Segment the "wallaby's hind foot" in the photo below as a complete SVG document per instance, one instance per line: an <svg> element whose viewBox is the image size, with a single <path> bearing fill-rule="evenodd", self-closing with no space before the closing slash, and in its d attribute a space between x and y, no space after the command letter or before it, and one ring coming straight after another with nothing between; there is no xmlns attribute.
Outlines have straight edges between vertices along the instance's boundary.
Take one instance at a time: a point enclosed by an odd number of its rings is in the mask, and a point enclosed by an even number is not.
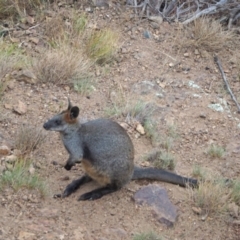
<svg viewBox="0 0 240 240"><path fill-rule="evenodd" d="M78 179L73 181L68 185L67 186L62 195L62 198L67 197L77 190L80 186L91 181L92 181L92 177L91 179L88 175L86 175L82 176L82 177Z"/></svg>
<svg viewBox="0 0 240 240"><path fill-rule="evenodd" d="M109 194L118 190L119 188L115 185L108 185L105 187L103 187L92 191L84 194L79 197L78 201L87 200L95 200L100 198L105 195Z"/></svg>

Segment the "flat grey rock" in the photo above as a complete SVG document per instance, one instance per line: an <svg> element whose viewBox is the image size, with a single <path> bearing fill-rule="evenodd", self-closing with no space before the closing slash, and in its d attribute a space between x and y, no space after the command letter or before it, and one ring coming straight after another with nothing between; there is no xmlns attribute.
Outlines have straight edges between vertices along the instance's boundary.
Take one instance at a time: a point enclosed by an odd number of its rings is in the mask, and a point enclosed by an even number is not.
<svg viewBox="0 0 240 240"><path fill-rule="evenodd" d="M171 202L168 197L166 189L157 185L149 185L147 186L142 188L134 194L134 199L137 204L150 206L152 210L154 216L160 223L164 223L165 224L169 227L173 226L176 220L177 216L177 208Z"/></svg>

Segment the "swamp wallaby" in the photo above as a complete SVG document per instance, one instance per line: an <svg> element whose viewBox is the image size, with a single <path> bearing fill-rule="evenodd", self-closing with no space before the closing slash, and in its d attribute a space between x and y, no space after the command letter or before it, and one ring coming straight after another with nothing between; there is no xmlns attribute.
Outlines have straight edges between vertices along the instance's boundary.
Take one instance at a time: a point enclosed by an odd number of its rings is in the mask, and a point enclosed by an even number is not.
<svg viewBox="0 0 240 240"><path fill-rule="evenodd" d="M46 122L43 126L46 130L56 131L60 132L62 139L64 145L69 154L68 160L65 166L66 171L76 164L81 162L86 174L68 185L63 193L58 196L63 197L68 196L74 192L83 184L94 180L98 182L102 187L84 194L79 197L79 200L92 200L100 198L105 195L118 190L131 180L140 179L147 179L158 180L175 184L182 186L197 186L197 180L195 179L183 177L174 173L159 169L151 168L143 168L134 166L134 147L132 142L126 131L116 122L106 119L99 119L90 121L82 124L78 121L79 109L77 106L72 106L70 99L69 102L68 109L55 116Z"/></svg>

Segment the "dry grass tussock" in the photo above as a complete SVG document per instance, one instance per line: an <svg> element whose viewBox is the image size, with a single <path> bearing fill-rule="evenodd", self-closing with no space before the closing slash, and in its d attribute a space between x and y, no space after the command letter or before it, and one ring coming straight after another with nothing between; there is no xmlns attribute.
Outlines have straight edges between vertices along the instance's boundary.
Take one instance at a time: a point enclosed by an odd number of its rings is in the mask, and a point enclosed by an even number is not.
<svg viewBox="0 0 240 240"><path fill-rule="evenodd" d="M210 180L212 181L200 181L200 183L198 189L192 190L194 189L189 189L190 193L191 191L191 196L197 207L201 208L203 216L205 214L214 216L224 214L227 210L227 201L226 201L228 197L228 189L225 182L220 180L214 180L216 181Z"/></svg>
<svg viewBox="0 0 240 240"><path fill-rule="evenodd" d="M230 41L234 39L234 35L233 32L225 30L219 22L213 19L205 17L203 17L196 20L185 29L184 33L184 37L180 36L181 34L179 35L178 39L178 43L182 49L190 46L194 48L207 50L208 51L218 51L224 48Z"/></svg>
<svg viewBox="0 0 240 240"><path fill-rule="evenodd" d="M15 148L19 150L20 150L22 156L26 156L38 148L40 148L45 141L46 139L46 135L42 129L34 126L31 126L23 125L19 130L16 136L15 143Z"/></svg>
<svg viewBox="0 0 240 240"><path fill-rule="evenodd" d="M34 9L39 9L37 8L44 6L42 5L48 3L51 1L43 0L0 0L0 19L4 19L10 17L14 19L20 16L23 16Z"/></svg>
<svg viewBox="0 0 240 240"><path fill-rule="evenodd" d="M46 52L43 52L39 58L34 61L32 67L39 81L44 83L51 82L57 85L66 84L71 84L75 79L82 78L86 75L88 75L89 69L91 65L82 52L66 44L62 46L54 49L46 50Z"/></svg>

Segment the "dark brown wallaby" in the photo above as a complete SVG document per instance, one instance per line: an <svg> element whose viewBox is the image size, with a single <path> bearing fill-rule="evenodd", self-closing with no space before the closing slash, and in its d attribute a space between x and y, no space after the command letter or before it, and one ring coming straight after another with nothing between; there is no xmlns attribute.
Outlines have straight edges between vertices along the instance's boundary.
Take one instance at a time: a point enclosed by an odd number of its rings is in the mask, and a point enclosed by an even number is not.
<svg viewBox="0 0 240 240"><path fill-rule="evenodd" d="M69 154L68 160L65 166L65 170L69 170L77 163L81 163L86 173L85 175L69 184L66 188L61 197L66 197L77 190L82 184L89 182L93 180L97 181L102 187L84 194L80 196L79 200L92 200L100 198L105 195L116 191L125 185L132 179L147 179L158 180L184 186L189 185L193 187L198 184L196 179L183 177L174 173L159 169L151 168L143 168L134 166L134 147L132 142L126 131L117 123L111 120L105 119L98 119L81 124L77 118L79 114L79 108L76 106L73 107L69 99L68 109L55 116L46 122L43 126L46 130L56 131L60 132L62 139L64 145Z"/></svg>

